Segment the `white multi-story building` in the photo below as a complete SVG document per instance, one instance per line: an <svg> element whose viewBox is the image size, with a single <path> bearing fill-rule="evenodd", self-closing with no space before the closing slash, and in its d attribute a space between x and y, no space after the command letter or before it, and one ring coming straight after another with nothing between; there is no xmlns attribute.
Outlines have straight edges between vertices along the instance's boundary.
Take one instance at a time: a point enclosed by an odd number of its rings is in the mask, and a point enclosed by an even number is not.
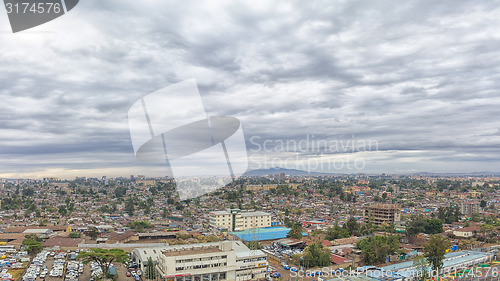
<svg viewBox="0 0 500 281"><path fill-rule="evenodd" d="M224 211L215 211L210 213L210 223L212 227L222 229L226 229L231 231L235 231L247 229L269 227L271 226L271 214L264 212L260 211L248 212L241 212L237 209L232 210Z"/></svg>
<svg viewBox="0 0 500 281"><path fill-rule="evenodd" d="M145 258L139 256L143 253L154 260L155 268L160 276L168 281L211 281L226 280L230 281L235 280L264 280L266 276L268 263L265 253L259 250L249 250L242 242L236 241L225 241L221 242L179 245L163 247L156 249L136 249L132 251L134 260L142 260Z"/></svg>

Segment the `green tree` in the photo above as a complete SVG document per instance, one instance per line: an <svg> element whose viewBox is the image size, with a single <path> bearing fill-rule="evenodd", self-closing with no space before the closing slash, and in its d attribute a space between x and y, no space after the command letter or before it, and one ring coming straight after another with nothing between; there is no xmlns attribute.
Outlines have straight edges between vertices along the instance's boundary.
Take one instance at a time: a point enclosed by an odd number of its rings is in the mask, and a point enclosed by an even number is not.
<svg viewBox="0 0 500 281"><path fill-rule="evenodd" d="M88 251L84 252L80 252L76 259L82 259L84 264L86 264L92 261L96 262L100 266L102 271L105 276L104 279L109 271L110 264L114 262L123 263L128 263L128 255L124 250L120 249L109 249L109 250L98 248L93 248Z"/></svg>
<svg viewBox="0 0 500 281"><path fill-rule="evenodd" d="M98 229L95 227L93 226L89 228L86 233L90 238L91 236L91 239L96 239L99 233Z"/></svg>
<svg viewBox="0 0 500 281"><path fill-rule="evenodd" d="M64 205L60 205L62 206L59 206L58 211L61 216L66 216L68 212L65 206Z"/></svg>
<svg viewBox="0 0 500 281"><path fill-rule="evenodd" d="M415 267L417 271L416 276L418 279L419 280L425 280L429 277L428 274L429 263L428 262L424 256L417 256L413 261L413 266Z"/></svg>
<svg viewBox="0 0 500 281"><path fill-rule="evenodd" d="M409 237L413 237L420 233L425 233L427 225L427 219L422 215L413 215L409 217L409 218L406 222L406 233Z"/></svg>
<svg viewBox="0 0 500 281"><path fill-rule="evenodd" d="M302 239L303 235L302 234L302 227L300 223L295 223L292 227L290 231L288 232L287 237L295 239Z"/></svg>
<svg viewBox="0 0 500 281"><path fill-rule="evenodd" d="M353 217L351 217L344 225L345 228L348 232L350 236L356 234L359 228L359 226L355 218Z"/></svg>
<svg viewBox="0 0 500 281"><path fill-rule="evenodd" d="M128 214L129 216L133 216L134 214L134 208L135 204L132 198L130 198L125 202L125 206L124 209Z"/></svg>
<svg viewBox="0 0 500 281"><path fill-rule="evenodd" d="M446 250L449 248L450 244L448 240L443 236L439 234L434 234L436 235L431 235L429 240L424 244L424 255L427 259L431 266L433 271L438 271L442 268L443 264L444 255L446 254Z"/></svg>
<svg viewBox="0 0 500 281"><path fill-rule="evenodd" d="M443 231L443 222L439 219L429 219L431 220L427 220L427 223L425 229L425 233L430 234L435 234L442 233Z"/></svg>
<svg viewBox="0 0 500 281"><path fill-rule="evenodd" d="M480 206L481 208L485 208L487 206L487 202L485 200L481 200L480 202Z"/></svg>
<svg viewBox="0 0 500 281"><path fill-rule="evenodd" d="M373 236L359 240L356 246L362 251L361 256L363 260L366 264L370 264L381 263L385 261L386 257L396 252L400 247L399 241L399 237L395 235L389 236Z"/></svg>
<svg viewBox="0 0 500 281"><path fill-rule="evenodd" d="M481 220L481 216L479 212L474 212L473 214L472 212L471 219L474 222L480 222Z"/></svg>
<svg viewBox="0 0 500 281"><path fill-rule="evenodd" d="M248 248L251 250L258 250L262 249L262 244L261 246L260 242L256 241L252 241L248 243Z"/></svg>
<svg viewBox="0 0 500 281"><path fill-rule="evenodd" d="M147 265L145 270L145 274L146 278L150 280L155 279L157 274L155 269L153 261L151 257L149 257L148 260Z"/></svg>
<svg viewBox="0 0 500 281"><path fill-rule="evenodd" d="M34 234L27 234L29 235L25 235L25 239L22 243L22 244L29 255L33 256L40 252L42 249L42 240L38 235Z"/></svg>
<svg viewBox="0 0 500 281"><path fill-rule="evenodd" d="M79 238L81 237L80 233L75 232L71 232L68 236L68 238Z"/></svg>
<svg viewBox="0 0 500 281"><path fill-rule="evenodd" d="M304 250L303 259L303 265L308 268L315 267L320 267L329 266L331 263L330 258L331 260L331 254L329 249L324 247L321 243L314 243L309 246Z"/></svg>
<svg viewBox="0 0 500 281"><path fill-rule="evenodd" d="M335 224L334 227L329 228L327 229L325 239L328 240L333 240L341 238L346 238L350 237L348 230L342 227L341 227L337 224Z"/></svg>

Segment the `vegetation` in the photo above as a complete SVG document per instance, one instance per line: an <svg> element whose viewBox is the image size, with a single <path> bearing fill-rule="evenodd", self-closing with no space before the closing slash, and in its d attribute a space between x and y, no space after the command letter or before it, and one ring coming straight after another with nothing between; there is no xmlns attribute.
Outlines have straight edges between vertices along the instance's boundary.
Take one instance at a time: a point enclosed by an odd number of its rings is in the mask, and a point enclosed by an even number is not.
<svg viewBox="0 0 500 281"><path fill-rule="evenodd" d="M128 263L128 254L124 250L120 249L110 249L108 250L99 248L95 248L85 252L80 252L76 259L82 259L84 264L86 264L92 261L96 262L101 268L103 274L108 274L110 265L114 262L123 263Z"/></svg>
<svg viewBox="0 0 500 281"><path fill-rule="evenodd" d="M145 275L146 279L147 279L151 280L156 279L156 274L157 276L156 270L155 270L153 261L151 257L149 257L148 260L147 265L145 271Z"/></svg>
<svg viewBox="0 0 500 281"><path fill-rule="evenodd" d="M321 267L328 266L331 264L330 257L331 259L331 254L329 249L324 247L321 243L315 243L305 248L302 260L302 265L308 268L315 267Z"/></svg>
<svg viewBox="0 0 500 281"><path fill-rule="evenodd" d="M149 222L145 221L134 221L133 223L131 222L127 224L127 227L129 227L133 229L138 232L143 232L144 230L148 228L152 228L153 227Z"/></svg>
<svg viewBox="0 0 500 281"><path fill-rule="evenodd" d="M81 234L76 232L71 232L68 236L68 238L80 238L81 236Z"/></svg>
<svg viewBox="0 0 500 281"><path fill-rule="evenodd" d="M25 239L26 238L22 243L22 244L29 255L34 256L42 250L42 240L38 235L34 234L29 234L25 235Z"/></svg>
<svg viewBox="0 0 500 281"><path fill-rule="evenodd" d="M416 268L417 272L416 276L420 278L420 280L425 280L429 277L428 270L429 264L426 258L422 256L417 256L413 261L413 266Z"/></svg>
<svg viewBox="0 0 500 281"><path fill-rule="evenodd" d="M420 233L432 234L443 233L443 222L439 219L429 219L422 215L413 215L407 220L406 225L406 234L411 237L413 237Z"/></svg>
<svg viewBox="0 0 500 281"><path fill-rule="evenodd" d="M381 263L385 261L386 257L390 255L395 253L400 247L399 240L399 236L394 235L390 236L373 236L359 240L357 246L362 252L361 257L365 264L372 264Z"/></svg>
<svg viewBox="0 0 500 281"><path fill-rule="evenodd" d="M251 250L257 250L262 249L262 244L261 246L260 242L256 241L252 241L248 243L248 248Z"/></svg>
<svg viewBox="0 0 500 281"><path fill-rule="evenodd" d="M424 255L427 259L433 271L438 271L442 268L443 264L444 255L446 254L446 250L450 247L449 241L443 236L439 234L434 234L430 238L424 246Z"/></svg>
<svg viewBox="0 0 500 281"><path fill-rule="evenodd" d="M288 232L287 237L294 239L302 239L303 235L302 234L302 227L300 223L295 223L292 227L290 231Z"/></svg>

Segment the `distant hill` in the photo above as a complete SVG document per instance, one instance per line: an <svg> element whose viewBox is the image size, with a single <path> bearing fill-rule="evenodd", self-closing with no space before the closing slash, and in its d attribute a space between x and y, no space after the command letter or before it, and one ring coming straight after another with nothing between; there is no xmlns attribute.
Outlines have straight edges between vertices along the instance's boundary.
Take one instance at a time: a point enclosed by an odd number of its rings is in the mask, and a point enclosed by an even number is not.
<svg viewBox="0 0 500 281"><path fill-rule="evenodd" d="M500 176L500 172L482 171L484 172L473 172L453 173L440 173L424 172L414 173L411 175L431 176L476 176L474 177L481 176Z"/></svg>
<svg viewBox="0 0 500 281"><path fill-rule="evenodd" d="M242 176L258 176L277 175L283 173L286 175L295 176L311 176L338 175L342 175L340 174L327 173L315 172L311 172L300 170L293 169L275 168L272 168L268 169L260 169L248 171Z"/></svg>
<svg viewBox="0 0 500 281"><path fill-rule="evenodd" d="M357 175L355 174L336 173L314 172L310 172L301 170L293 169L288 169L275 167L268 169L259 169L247 171L243 176L259 176L278 175L282 173L286 175L293 176L322 176L345 175ZM409 173L406 175L434 176L471 176L475 177L482 176L500 176L500 172L495 172L486 171L482 172L475 172L453 173L439 173L425 172ZM371 175L377 175L376 173Z"/></svg>

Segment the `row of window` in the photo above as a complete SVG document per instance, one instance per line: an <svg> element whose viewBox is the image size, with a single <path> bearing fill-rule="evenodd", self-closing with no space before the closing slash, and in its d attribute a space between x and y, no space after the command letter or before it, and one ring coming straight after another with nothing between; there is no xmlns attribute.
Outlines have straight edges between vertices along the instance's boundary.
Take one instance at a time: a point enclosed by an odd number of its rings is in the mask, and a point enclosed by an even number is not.
<svg viewBox="0 0 500 281"><path fill-rule="evenodd" d="M249 259L245 259L237 260L237 262L243 262L245 263L255 261L260 261L264 260L265 262L266 258L267 257L256 257L258 258Z"/></svg>
<svg viewBox="0 0 500 281"><path fill-rule="evenodd" d="M217 256L201 258L194 258L186 259L176 260L176 263L180 263L195 262L206 261L215 260L226 259L227 257L227 255L223 255L221 256Z"/></svg>
<svg viewBox="0 0 500 281"><path fill-rule="evenodd" d="M190 276L178 277L175 278L175 281L209 281L226 280L226 273L214 273L212 274L207 274Z"/></svg>
<svg viewBox="0 0 500 281"><path fill-rule="evenodd" d="M214 264L194 265L192 266L182 266L176 267L176 271L190 270L197 269L207 268L214 267L222 267L227 266L227 263L216 263Z"/></svg>

